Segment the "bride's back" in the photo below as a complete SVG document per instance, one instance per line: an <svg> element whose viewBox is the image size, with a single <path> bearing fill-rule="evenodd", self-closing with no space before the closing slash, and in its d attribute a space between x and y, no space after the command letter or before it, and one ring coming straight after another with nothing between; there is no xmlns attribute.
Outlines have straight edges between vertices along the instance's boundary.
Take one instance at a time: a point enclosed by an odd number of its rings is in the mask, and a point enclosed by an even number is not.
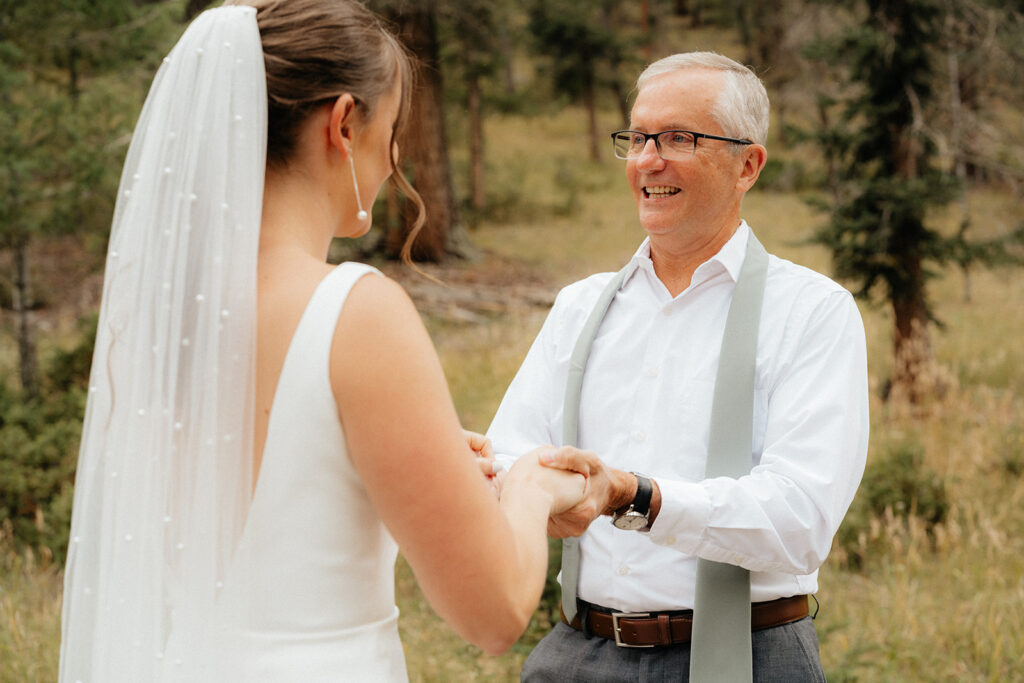
<svg viewBox="0 0 1024 683"><path fill-rule="evenodd" d="M349 457L330 381L329 360L338 317L353 284L374 269L349 262L329 272L303 307L281 367L269 419L261 467L249 513L232 567L226 575L216 612L222 660L239 681L330 680L343 671L347 680L405 680L405 673L394 602L393 570L397 549L378 516Z"/></svg>

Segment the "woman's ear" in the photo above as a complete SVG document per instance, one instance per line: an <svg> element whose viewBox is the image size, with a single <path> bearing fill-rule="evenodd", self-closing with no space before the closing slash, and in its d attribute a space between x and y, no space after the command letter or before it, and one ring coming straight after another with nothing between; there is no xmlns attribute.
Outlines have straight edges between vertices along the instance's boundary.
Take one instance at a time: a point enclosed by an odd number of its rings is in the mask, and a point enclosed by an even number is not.
<svg viewBox="0 0 1024 683"><path fill-rule="evenodd" d="M328 141L330 146L335 148L341 153L343 160L351 154L352 146L354 142L354 125L358 117L355 101L351 94L345 93L338 97L334 102L331 108L328 124Z"/></svg>

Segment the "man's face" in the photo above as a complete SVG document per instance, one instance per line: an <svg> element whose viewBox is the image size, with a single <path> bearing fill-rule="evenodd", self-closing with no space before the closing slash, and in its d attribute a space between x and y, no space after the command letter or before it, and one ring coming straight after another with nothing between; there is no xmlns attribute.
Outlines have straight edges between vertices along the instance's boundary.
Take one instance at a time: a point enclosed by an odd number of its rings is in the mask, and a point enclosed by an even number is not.
<svg viewBox="0 0 1024 683"><path fill-rule="evenodd" d="M626 161L626 175L636 202L641 225L652 237L675 234L696 246L713 239L723 229L733 229L738 223L739 205L743 192L736 186L742 165L741 156L733 154L726 142L699 138L693 156L677 161L666 161L658 155L654 141L650 139L640 157ZM723 81L723 74L713 70L692 68L656 76L640 91L632 111L630 129L648 133L677 129L724 135L711 113Z"/></svg>

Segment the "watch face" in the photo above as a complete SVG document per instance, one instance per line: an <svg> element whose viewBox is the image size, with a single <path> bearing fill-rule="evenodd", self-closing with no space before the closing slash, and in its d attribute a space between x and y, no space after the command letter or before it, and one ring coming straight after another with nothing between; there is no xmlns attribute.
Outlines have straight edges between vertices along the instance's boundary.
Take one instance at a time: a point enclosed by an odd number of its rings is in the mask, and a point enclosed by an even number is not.
<svg viewBox="0 0 1024 683"><path fill-rule="evenodd" d="M620 529L627 530L636 530L644 528L648 523L648 519L646 515L633 511L629 511L617 517L612 521L613 525Z"/></svg>

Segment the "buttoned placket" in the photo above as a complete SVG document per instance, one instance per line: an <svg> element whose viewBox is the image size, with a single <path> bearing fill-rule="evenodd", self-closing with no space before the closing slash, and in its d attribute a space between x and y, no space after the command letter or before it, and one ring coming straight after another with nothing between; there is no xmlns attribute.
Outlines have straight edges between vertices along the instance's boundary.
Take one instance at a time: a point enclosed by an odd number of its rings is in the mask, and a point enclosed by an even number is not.
<svg viewBox="0 0 1024 683"><path fill-rule="evenodd" d="M673 379L665 374L667 368L671 368L671 375L677 377L692 377L695 370L684 350L701 341L692 338L688 326L680 323L680 319L686 317L688 308L699 290L709 285L718 276L728 276L724 265L716 262L703 264L695 273L690 286L673 298L654 273L652 265L649 261L640 265L634 276L651 278L650 287L653 297L644 335L646 342L628 424L630 431L624 458L619 467L632 471L649 471L654 459L650 449L667 437L652 439L652 428L660 411L676 409L674 405L663 405L664 390L662 384ZM631 570L628 553L613 550L609 565L614 576L627 577Z"/></svg>

